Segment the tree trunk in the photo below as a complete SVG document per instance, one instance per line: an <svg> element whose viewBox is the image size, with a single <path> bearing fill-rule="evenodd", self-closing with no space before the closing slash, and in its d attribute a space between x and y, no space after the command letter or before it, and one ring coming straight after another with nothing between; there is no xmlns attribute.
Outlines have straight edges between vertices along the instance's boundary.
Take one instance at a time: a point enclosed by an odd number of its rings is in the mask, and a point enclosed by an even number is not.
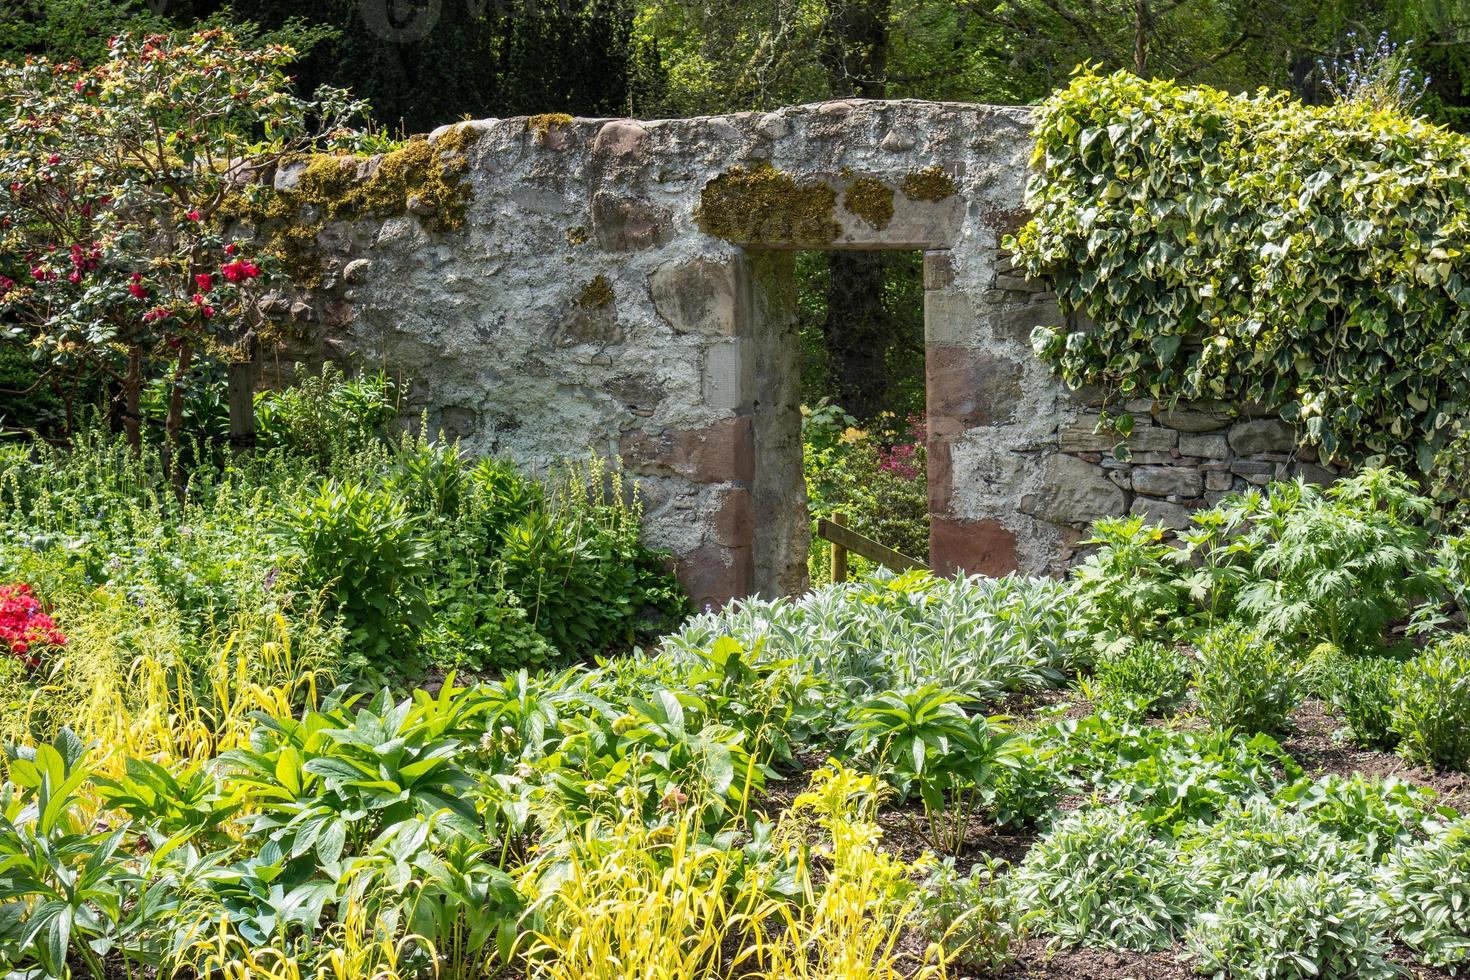
<svg viewBox="0 0 1470 980"><path fill-rule="evenodd" d="M861 420L869 420L880 411L891 381L886 373L886 352L892 341L892 327L882 305L886 257L882 252L835 252L830 253L826 319L823 325L824 344L838 404ZM890 0L828 0L825 63L833 97L885 98Z"/></svg>
<svg viewBox="0 0 1470 980"><path fill-rule="evenodd" d="M179 464L179 446L182 434L184 386L187 373L192 363L193 345L187 342L180 347L179 359L172 377L165 427L164 465L176 494L182 495L184 488L183 468Z"/></svg>
<svg viewBox="0 0 1470 980"><path fill-rule="evenodd" d="M123 394L122 423L127 443L133 450L141 449L141 401L142 351L135 347L129 350L128 365L123 381Z"/></svg>
<svg viewBox="0 0 1470 980"><path fill-rule="evenodd" d="M873 251L847 251L830 253L826 318L823 325L824 344L834 385L836 402L860 420L869 421L882 410L891 385L887 370L887 352L893 341L894 328L883 306L883 290L888 263L886 253Z"/></svg>
<svg viewBox="0 0 1470 980"><path fill-rule="evenodd" d="M255 448L254 384L258 354L252 352L252 356L241 362L228 364L228 397L230 441L235 454L246 454Z"/></svg>

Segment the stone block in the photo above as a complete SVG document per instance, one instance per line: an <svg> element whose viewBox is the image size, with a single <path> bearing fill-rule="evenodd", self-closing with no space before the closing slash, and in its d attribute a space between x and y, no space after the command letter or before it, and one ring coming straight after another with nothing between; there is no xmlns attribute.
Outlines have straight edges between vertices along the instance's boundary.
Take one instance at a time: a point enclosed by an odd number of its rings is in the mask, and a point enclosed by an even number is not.
<svg viewBox="0 0 1470 980"><path fill-rule="evenodd" d="M1184 530L1190 526L1190 510L1183 505L1151 497L1140 496L1135 498L1130 508L1130 514L1144 517L1148 523L1160 525L1171 530Z"/></svg>
<svg viewBox="0 0 1470 980"><path fill-rule="evenodd" d="M638 156L646 149L649 139L648 130L639 122L628 118L605 123L598 132L593 143L593 152L618 157Z"/></svg>
<svg viewBox="0 0 1470 980"><path fill-rule="evenodd" d="M703 397L705 404L714 409L734 411L742 407L746 399L746 388L743 372L743 362L742 343L736 339L711 345L706 349L702 382Z"/></svg>
<svg viewBox="0 0 1470 980"><path fill-rule="evenodd" d="M693 607L698 611L717 610L732 600L750 595L754 585L753 549L749 547L731 548L711 541L677 557L675 563L675 572L681 586L690 597Z"/></svg>
<svg viewBox="0 0 1470 980"><path fill-rule="evenodd" d="M1309 483L1325 486L1335 483L1339 478L1339 474L1333 470L1310 462L1298 461L1290 464L1287 474L1290 478L1300 478Z"/></svg>
<svg viewBox="0 0 1470 980"><path fill-rule="evenodd" d="M1236 416L1236 410L1222 402L1199 402L1197 403L1180 403L1170 408L1160 406L1156 413L1156 417L1159 423L1182 432L1212 432L1227 427Z"/></svg>
<svg viewBox="0 0 1470 980"><path fill-rule="evenodd" d="M1076 421L1061 428L1058 435L1058 448L1064 452L1110 452L1122 441L1132 452L1167 452L1175 447L1178 434L1172 430L1150 425L1136 425L1127 439L1122 439L1112 432L1095 432L1099 415L1081 415Z"/></svg>
<svg viewBox="0 0 1470 980"><path fill-rule="evenodd" d="M1239 455L1245 456L1260 453L1290 453L1296 446L1296 434L1292 427L1280 419L1265 418L1239 422L1230 427L1228 440L1231 449Z"/></svg>
<svg viewBox="0 0 1470 980"><path fill-rule="evenodd" d="M748 417L738 417L717 422L702 429L671 429L655 433L633 428L620 436L620 453L627 467L637 474L659 476L678 475L697 483L750 483L754 477L754 445L752 420Z"/></svg>
<svg viewBox="0 0 1470 980"><path fill-rule="evenodd" d="M931 567L939 575L963 574L1004 575L1017 570L1017 539L1015 534L995 520L961 521L936 516L931 518L930 537Z"/></svg>
<svg viewBox="0 0 1470 980"><path fill-rule="evenodd" d="M673 237L672 217L668 211L646 200L621 197L610 192L600 191L594 195L592 207L593 230L599 244L604 250L612 252L635 251L666 243Z"/></svg>
<svg viewBox="0 0 1470 980"><path fill-rule="evenodd" d="M1204 473L1204 486L1207 491L1220 492L1230 490L1233 484L1233 475L1228 471L1212 471Z"/></svg>
<svg viewBox="0 0 1470 980"><path fill-rule="evenodd" d="M991 425L1014 417L1014 410L1022 396L1023 365L1010 358L969 347L930 346L926 348L925 361L927 400L926 414L931 419L956 419L962 428Z"/></svg>
<svg viewBox="0 0 1470 980"><path fill-rule="evenodd" d="M1171 496L1192 497L1198 495L1203 488L1201 475L1195 468L1187 466L1137 466L1132 471L1132 487L1138 493L1156 497L1167 497Z"/></svg>
<svg viewBox="0 0 1470 980"><path fill-rule="evenodd" d="M1123 513L1127 502L1126 494L1109 479L1102 467L1059 453L1048 456L1040 466L1039 491L1023 495L1019 506L1023 513L1054 524L1089 524L1102 517L1113 516Z"/></svg>
<svg viewBox="0 0 1470 980"><path fill-rule="evenodd" d="M649 276L650 292L658 313L678 332L720 337L735 335L739 325L738 294L734 267L726 263L699 258L691 260L670 262L662 265Z"/></svg>
<svg viewBox="0 0 1470 980"><path fill-rule="evenodd" d="M1186 431L1181 431L1178 441L1180 455L1210 459L1226 459L1231 454L1226 434L1221 432L1202 433Z"/></svg>

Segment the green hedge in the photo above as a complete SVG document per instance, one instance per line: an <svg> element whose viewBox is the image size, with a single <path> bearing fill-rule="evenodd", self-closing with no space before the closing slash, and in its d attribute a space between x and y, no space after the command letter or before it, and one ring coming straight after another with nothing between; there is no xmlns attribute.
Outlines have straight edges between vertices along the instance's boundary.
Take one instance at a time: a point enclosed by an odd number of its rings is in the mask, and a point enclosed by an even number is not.
<svg viewBox="0 0 1470 980"><path fill-rule="evenodd" d="M1231 95L1213 89L1084 71L1038 109L1033 177L1027 195L1034 217L1010 242L1029 275L1051 278L1065 313L1083 313L1096 325L1040 328L1032 338L1038 352L1072 384L1097 384L1122 397L1254 399L1278 410L1330 453L1354 460L1384 458L1427 475L1440 451L1453 440L1470 404L1470 201L1470 138L1360 102L1310 107L1281 94Z"/></svg>

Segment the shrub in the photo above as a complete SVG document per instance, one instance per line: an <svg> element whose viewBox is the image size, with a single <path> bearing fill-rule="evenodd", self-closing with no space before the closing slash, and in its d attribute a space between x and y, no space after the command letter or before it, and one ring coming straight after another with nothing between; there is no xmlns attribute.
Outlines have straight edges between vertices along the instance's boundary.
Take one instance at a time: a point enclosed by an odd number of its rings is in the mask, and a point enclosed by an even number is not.
<svg viewBox="0 0 1470 980"><path fill-rule="evenodd" d="M427 568L428 543L418 534L417 521L401 500L354 482L325 481L313 493L285 511L282 530L289 545L300 557L303 580L311 587L329 590L337 605L353 651L366 658L374 667L388 667L391 654L408 652L413 629L421 624L424 613L420 579Z"/></svg>
<svg viewBox="0 0 1470 980"><path fill-rule="evenodd" d="M1282 876L1268 869L1252 873L1239 889L1223 896L1214 910L1201 915L1186 939L1197 960L1195 969L1218 978L1248 978L1252 980L1298 980L1309 977L1321 980L1388 980L1398 975L1398 969L1387 960L1388 945L1383 931L1384 919L1348 877L1324 873Z"/></svg>
<svg viewBox="0 0 1470 980"><path fill-rule="evenodd" d="M1092 526L1092 538L1084 543L1099 546L1073 573L1078 597L1079 626L1099 650L1125 649L1135 641L1167 641L1170 626L1185 613L1188 595L1180 576L1181 553L1164 540L1164 528L1147 524L1141 516L1101 519Z"/></svg>
<svg viewBox="0 0 1470 980"><path fill-rule="evenodd" d="M1338 654L1322 664L1319 688L1334 710L1346 722L1345 736L1360 747L1375 749L1392 749L1400 738L1392 726L1395 686L1402 670L1402 662L1396 658L1384 656L1351 657Z"/></svg>
<svg viewBox="0 0 1470 980"><path fill-rule="evenodd" d="M1240 729L1247 732L1272 732L1280 730L1297 702L1303 678L1301 669L1272 642L1241 626L1228 625L1206 632L1198 641L1199 660L1195 668L1191 689L1200 711L1213 725Z"/></svg>
<svg viewBox="0 0 1470 980"><path fill-rule="evenodd" d="M1461 634L1436 643L1404 666L1396 686L1391 728L1401 737L1399 752L1411 762L1463 770L1470 767L1470 635Z"/></svg>
<svg viewBox="0 0 1470 980"><path fill-rule="evenodd" d="M1426 964L1453 970L1470 965L1470 816L1437 826L1426 840L1392 851L1379 874L1379 897L1397 933L1398 938L1418 952Z"/></svg>
<svg viewBox="0 0 1470 980"><path fill-rule="evenodd" d="M925 883L912 920L915 927L928 941L939 944L946 962L982 972L989 972L1004 966L1014 958L1010 947L1020 937L1020 917L1011 899L1008 878L1003 874L1004 863L993 860L973 865L968 875L959 874L952 859L948 859L933 869Z"/></svg>
<svg viewBox="0 0 1470 980"><path fill-rule="evenodd" d="M324 363L319 375L305 375L288 388L258 392L255 397L256 444L263 449L281 449L291 456L311 462L324 471L376 442L382 430L396 415L396 385L382 373L349 378L331 363Z"/></svg>
<svg viewBox="0 0 1470 980"><path fill-rule="evenodd" d="M0 649L27 666L33 667L40 666L40 653L49 647L58 647L66 644L66 636L57 628L53 619L45 611L27 583L0 584Z"/></svg>
<svg viewBox="0 0 1470 980"><path fill-rule="evenodd" d="M1197 886L1176 860L1172 847L1154 837L1152 824L1138 811L1128 807L1093 807L1067 815L1033 846L1014 876L1015 896L1027 923L1066 942L1145 951L1168 948L1183 931L1197 897Z"/></svg>
<svg viewBox="0 0 1470 980"><path fill-rule="evenodd" d="M1146 642L1133 645L1121 652L1106 653L1098 658L1092 679L1084 684L1083 690L1098 709L1133 719L1170 713L1184 700L1188 692L1190 670L1185 660L1172 648L1163 644Z"/></svg>
<svg viewBox="0 0 1470 980"><path fill-rule="evenodd" d="M1375 862L1395 848L1410 843L1431 814L1439 812L1433 804L1437 794L1431 789L1403 782L1395 777L1384 779L1370 778L1357 774L1347 777L1331 774L1315 780L1303 779L1281 790L1276 798L1281 804L1308 817L1319 826L1344 840L1360 844L1369 858Z"/></svg>

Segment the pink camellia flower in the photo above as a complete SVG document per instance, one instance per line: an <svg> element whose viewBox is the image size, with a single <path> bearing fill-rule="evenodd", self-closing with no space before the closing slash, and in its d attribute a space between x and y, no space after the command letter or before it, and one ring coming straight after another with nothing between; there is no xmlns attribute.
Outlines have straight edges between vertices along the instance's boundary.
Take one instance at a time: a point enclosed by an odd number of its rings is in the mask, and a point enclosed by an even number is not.
<svg viewBox="0 0 1470 980"><path fill-rule="evenodd" d="M74 86L74 92L80 93L84 90L85 86L85 80L78 80Z"/></svg>
<svg viewBox="0 0 1470 980"><path fill-rule="evenodd" d="M205 273L195 275L195 280L197 287L201 293L207 293L213 289L213 280L211 274ZM200 299L196 297L196 306Z"/></svg>

